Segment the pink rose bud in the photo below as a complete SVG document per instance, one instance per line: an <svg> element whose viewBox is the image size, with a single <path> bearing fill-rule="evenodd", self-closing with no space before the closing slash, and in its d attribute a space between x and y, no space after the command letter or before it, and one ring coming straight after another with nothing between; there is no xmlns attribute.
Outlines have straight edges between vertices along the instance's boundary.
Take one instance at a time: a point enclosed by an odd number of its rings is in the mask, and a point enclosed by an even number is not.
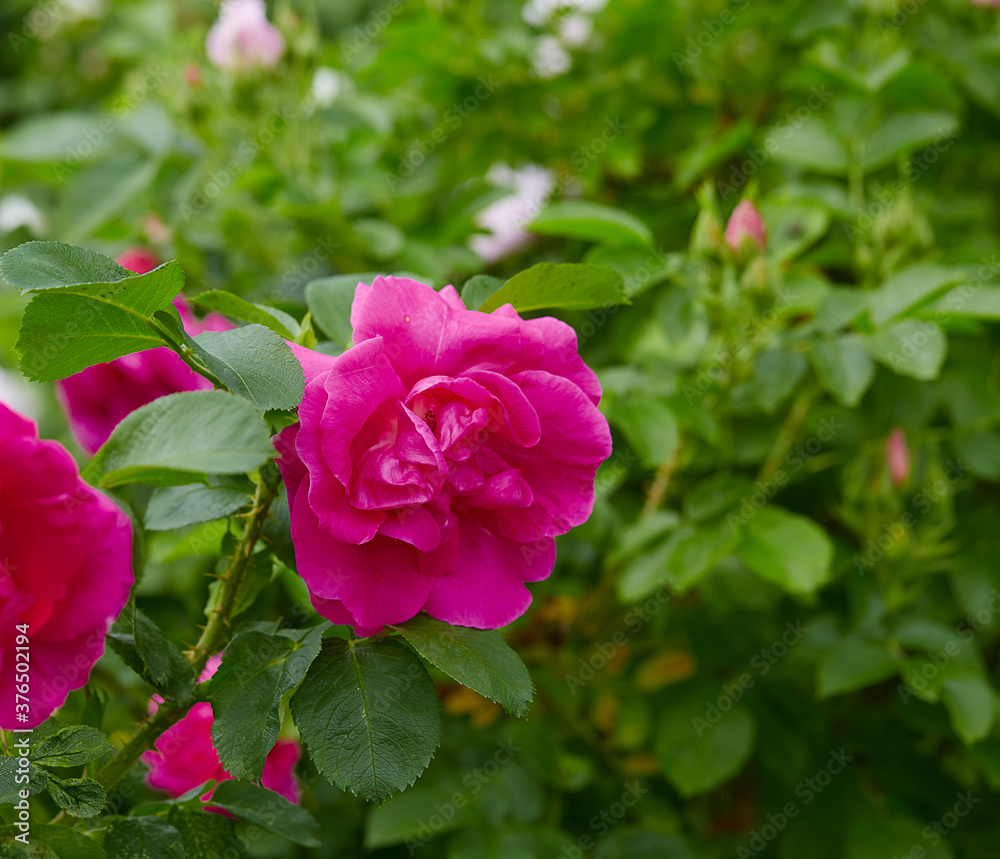
<svg viewBox="0 0 1000 859"><path fill-rule="evenodd" d="M147 249L139 247L132 247L120 254L116 259L119 265L137 274L143 274L157 267L159 262L155 254L151 251Z"/></svg>
<svg viewBox="0 0 1000 859"><path fill-rule="evenodd" d="M103 652L106 632L125 604L133 581L132 559L132 528L128 517L106 496L84 483L71 456L57 441L39 440L35 424L0 402L0 728L7 730L32 728L44 722L65 700L68 692L86 685L92 668ZM29 663L30 694L20 699L15 697L24 681L17 681L18 663Z"/></svg>
<svg viewBox="0 0 1000 859"><path fill-rule="evenodd" d="M71 430L82 448L91 455L106 441L118 423L134 410L160 397L179 392L212 389L211 382L194 372L168 347L164 346L124 356L111 362L92 366L57 383L57 394L69 421ZM193 336L208 331L229 330L233 326L222 316L213 313L201 321L195 319L186 301L180 296L174 302L187 332ZM117 262L125 268L143 274L156 266L158 261L150 251L134 247L118 257Z"/></svg>
<svg viewBox="0 0 1000 859"><path fill-rule="evenodd" d="M730 218L725 230L725 239L727 244L732 251L738 253L748 248L763 251L766 245L766 227L759 212L750 200L743 200L737 205Z"/></svg>
<svg viewBox="0 0 1000 859"><path fill-rule="evenodd" d="M254 67L273 68L283 56L285 49L285 41L282 35L267 19L264 0L227 0L223 3L219 18L209 31L206 40L206 51L209 59L217 68L239 72Z"/></svg>
<svg viewBox="0 0 1000 859"><path fill-rule="evenodd" d="M532 597L525 584L547 578L554 566L554 537L586 521L592 511L596 469L612 452L608 423L597 407L602 393L596 374L580 359L574 329L551 317L525 320L508 304L489 314L468 310L452 285L439 291L406 277L377 277L371 285L358 284L351 312L354 346L336 358L293 345L307 381L298 421L278 436L279 464L288 492L298 569L320 614L365 636L423 612L448 623L479 628L501 628L526 612Z"/></svg>
<svg viewBox="0 0 1000 859"><path fill-rule="evenodd" d="M893 485L898 487L906 483L909 477L911 469L911 461L906 438L902 429L896 428L889 435L886 447L886 459Z"/></svg>
<svg viewBox="0 0 1000 859"><path fill-rule="evenodd" d="M234 778L221 763L212 742L211 731L214 721L214 714L210 703L202 702L194 705L184 717L162 734L155 744L156 751L146 751L141 758L150 767L146 779L151 788L165 792L176 798L211 779L220 782ZM298 804L301 798L301 790L293 772L301 756L301 745L293 739L279 739L266 758L261 785L278 793L290 802ZM221 661L220 655L210 659L198 682L203 682L214 675ZM156 695L149 706L153 711L163 700ZM209 807L207 810L225 814L222 810ZM206 800L210 798L212 790L201 798Z"/></svg>
<svg viewBox="0 0 1000 859"><path fill-rule="evenodd" d="M189 63L184 66L184 77L187 84L193 88L197 88L201 86L203 82L201 70L199 66L195 63Z"/></svg>

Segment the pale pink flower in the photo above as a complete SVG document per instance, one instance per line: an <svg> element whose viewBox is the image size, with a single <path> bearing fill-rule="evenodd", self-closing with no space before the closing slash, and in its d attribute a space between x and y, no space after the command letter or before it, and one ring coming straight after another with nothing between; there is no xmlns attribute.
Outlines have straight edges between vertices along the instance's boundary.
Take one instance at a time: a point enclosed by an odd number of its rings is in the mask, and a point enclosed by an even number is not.
<svg viewBox="0 0 1000 859"><path fill-rule="evenodd" d="M278 63L285 51L285 40L279 31L268 21L263 0L225 0L218 19L209 31L206 40L206 52L210 61L218 68L237 72L256 67L271 69Z"/></svg>

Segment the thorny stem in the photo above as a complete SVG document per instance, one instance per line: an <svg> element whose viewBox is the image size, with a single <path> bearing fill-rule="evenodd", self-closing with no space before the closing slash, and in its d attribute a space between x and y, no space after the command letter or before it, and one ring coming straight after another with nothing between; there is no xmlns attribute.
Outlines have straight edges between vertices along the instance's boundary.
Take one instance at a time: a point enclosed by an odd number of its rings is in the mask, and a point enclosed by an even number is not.
<svg viewBox="0 0 1000 859"><path fill-rule="evenodd" d="M252 510L247 519L226 573L219 578L221 585L217 608L208 613L208 620L196 645L187 655L196 676L201 674L210 656L222 648L229 636L229 619L235 605L239 588L257 542L261 538L271 505L277 495L262 478L258 486ZM150 748L159 736L187 713L187 707L162 704L137 729L131 738L96 774L96 778L108 793L112 791L146 750Z"/></svg>

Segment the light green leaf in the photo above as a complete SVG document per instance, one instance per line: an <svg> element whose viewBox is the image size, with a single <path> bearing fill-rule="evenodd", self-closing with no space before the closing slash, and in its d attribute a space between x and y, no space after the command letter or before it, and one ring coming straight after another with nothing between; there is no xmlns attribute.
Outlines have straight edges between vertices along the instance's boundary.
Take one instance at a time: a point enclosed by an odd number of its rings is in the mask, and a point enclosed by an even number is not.
<svg viewBox="0 0 1000 859"><path fill-rule="evenodd" d="M874 380L875 366L865 347L863 339L856 335L845 335L834 340L818 340L813 342L809 357L821 385L841 404L853 408L857 405Z"/></svg>
<svg viewBox="0 0 1000 859"><path fill-rule="evenodd" d="M548 308L577 309L602 308L627 303L623 280L619 273L608 267L591 265L542 263L516 275L490 296L480 311L490 312L509 302L519 312Z"/></svg>
<svg viewBox="0 0 1000 859"><path fill-rule="evenodd" d="M281 724L281 704L284 697L299 684L319 652L323 633L330 625L325 624L308 630L281 630L276 636L253 630L239 633L225 649L222 662L210 685L209 694L215 717L212 729L213 744L225 768L237 778L259 782L267 755L277 740Z"/></svg>
<svg viewBox="0 0 1000 859"><path fill-rule="evenodd" d="M305 292L307 304L314 320L321 330L342 349L351 348L353 332L350 319L351 308L358 283L371 284L380 273L367 272L332 276L311 281L306 287Z"/></svg>
<svg viewBox="0 0 1000 859"><path fill-rule="evenodd" d="M290 315L276 308L261 304L254 304L239 296L223 290L212 290L200 294L191 299L192 303L207 310L216 312L231 318L253 324L262 325L274 331L287 340L295 340L300 330L298 322Z"/></svg>
<svg viewBox="0 0 1000 859"><path fill-rule="evenodd" d="M842 176L848 174L849 162L847 149L841 140L836 137L822 120L816 117L811 117L799 124L788 123L771 130L766 136L769 150L776 160L821 173Z"/></svg>
<svg viewBox="0 0 1000 859"><path fill-rule="evenodd" d="M932 143L945 141L957 131L959 121L955 115L945 112L913 112L891 116L867 138L861 165L864 172L871 172L889 164L902 155L914 152Z"/></svg>
<svg viewBox="0 0 1000 859"><path fill-rule="evenodd" d="M527 669L516 652L509 647L498 631L474 629L448 624L422 614L403 624L393 626L423 658L465 686L498 703L515 716L524 717L533 696L533 685Z"/></svg>
<svg viewBox="0 0 1000 859"><path fill-rule="evenodd" d="M762 578L777 585L789 593L804 595L813 593L829 580L833 555L833 546L825 531L812 520L774 506L768 506L758 511L748 522L740 552L747 565Z"/></svg>
<svg viewBox="0 0 1000 859"><path fill-rule="evenodd" d="M48 162L66 162L71 158L76 162L94 157L107 148L110 138L100 130L101 115L79 111L60 111L56 112L37 113L21 120L4 132L0 142L0 154L6 160L44 164ZM105 116L103 121L111 121ZM65 169L70 172L68 164Z"/></svg>
<svg viewBox="0 0 1000 859"><path fill-rule="evenodd" d="M144 518L144 526L149 530L158 531L169 530L222 518L236 512L250 503L253 490L253 484L246 478L215 477L209 486L197 485L159 488L153 491L148 503Z"/></svg>
<svg viewBox="0 0 1000 859"><path fill-rule="evenodd" d="M886 330L874 333L866 339L866 346L873 357L897 373L924 381L936 379L947 354L947 340L943 331L936 323L914 319L904 319Z"/></svg>
<svg viewBox="0 0 1000 859"><path fill-rule="evenodd" d="M267 426L249 402L225 391L198 391L179 393L160 398L134 411L119 424L85 471L85 478L107 488L133 482L156 486L181 485L200 481L205 474L238 474L251 472L265 463L274 453Z"/></svg>
<svg viewBox="0 0 1000 859"><path fill-rule="evenodd" d="M942 684L941 699L948 711L955 731L968 747L990 735L995 720L997 707L996 694L988 680L979 673L946 678Z"/></svg>
<svg viewBox="0 0 1000 859"><path fill-rule="evenodd" d="M583 201L561 201L549 205L528 225L527 230L540 234L574 238L616 245L641 244L650 246L653 242L653 237L648 227L638 218L621 210L595 203Z"/></svg>
<svg viewBox="0 0 1000 859"><path fill-rule="evenodd" d="M292 716L318 770L336 785L377 803L412 784L428 764L440 741L441 725L437 693L428 674L415 655L397 641L387 640L347 642L329 638L291 701Z"/></svg>
<svg viewBox="0 0 1000 859"><path fill-rule="evenodd" d="M760 354L757 359L752 378L749 384L749 392L754 402L760 406L766 414L773 413L797 388L807 370L807 361L801 353L791 352L779 349L771 349Z"/></svg>
<svg viewBox="0 0 1000 859"><path fill-rule="evenodd" d="M486 302L491 295L502 287L505 281L503 279L483 274L472 276L460 289L460 296L468 309L477 310Z"/></svg>
<svg viewBox="0 0 1000 859"><path fill-rule="evenodd" d="M968 275L964 269L927 264L918 264L893 274L871 295L870 306L872 321L879 326L897 317L929 298L941 293L949 287L960 282Z"/></svg>

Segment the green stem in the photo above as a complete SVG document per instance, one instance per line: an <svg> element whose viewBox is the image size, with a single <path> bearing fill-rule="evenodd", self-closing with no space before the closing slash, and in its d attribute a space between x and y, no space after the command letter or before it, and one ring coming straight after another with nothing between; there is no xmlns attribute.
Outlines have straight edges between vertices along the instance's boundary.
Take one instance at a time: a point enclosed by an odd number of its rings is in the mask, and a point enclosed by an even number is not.
<svg viewBox="0 0 1000 859"><path fill-rule="evenodd" d="M261 478L253 505L226 573L220 577L221 589L218 600L218 607L208 612L208 621L195 647L188 655L196 676L201 674L209 657L223 647L229 637L229 619L234 607L241 582L257 542L261 537L275 493ZM186 714L189 707L172 705L164 703L139 726L131 738L94 776L109 794L125 776L144 751L148 750L157 738Z"/></svg>
<svg viewBox="0 0 1000 859"><path fill-rule="evenodd" d="M819 390L812 385L804 389L794 403L780 429L778 436L761 469L755 482L758 486L768 483L778 470L791 449L801 428L803 422L819 394Z"/></svg>

